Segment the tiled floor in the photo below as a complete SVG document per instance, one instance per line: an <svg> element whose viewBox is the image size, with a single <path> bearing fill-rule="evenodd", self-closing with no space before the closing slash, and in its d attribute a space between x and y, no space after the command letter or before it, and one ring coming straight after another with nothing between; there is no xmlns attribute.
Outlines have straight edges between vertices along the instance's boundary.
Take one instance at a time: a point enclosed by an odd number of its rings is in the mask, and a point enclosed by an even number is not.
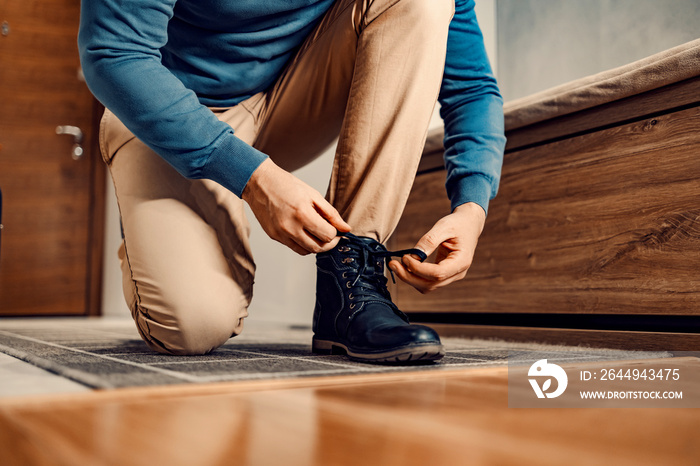
<svg viewBox="0 0 700 466"><path fill-rule="evenodd" d="M25 362L0 352L0 397L62 393L72 393L89 391L89 388L65 378L51 373Z"/></svg>
<svg viewBox="0 0 700 466"><path fill-rule="evenodd" d="M0 350L28 354L31 362L49 370L56 371L94 388L109 388L142 385L154 385L242 380L406 371L416 367L372 365L351 361L341 355L313 355L310 350L311 332L309 328L259 324L249 326L244 333L210 354L202 356L168 356L153 352L139 339L131 320L117 321L106 319L58 319L54 320L15 321L8 323L0 323ZM486 343L464 342L452 339L447 347L448 355L439 364L420 367L436 369L448 367L452 368L479 365L502 365L506 363L507 348L494 347ZM32 360L31 355L43 354L41 361Z"/></svg>
<svg viewBox="0 0 700 466"><path fill-rule="evenodd" d="M22 396L87 392L91 390L89 387L39 368L34 365L0 352L0 397ZM8 319L0 321L0 327L12 328L16 326L27 325L44 325L56 322L73 322L77 320L87 320L80 318L60 318L56 319L50 318L41 318L37 319ZM93 321L105 324L116 322L125 327L134 324L128 319L108 319L100 318Z"/></svg>

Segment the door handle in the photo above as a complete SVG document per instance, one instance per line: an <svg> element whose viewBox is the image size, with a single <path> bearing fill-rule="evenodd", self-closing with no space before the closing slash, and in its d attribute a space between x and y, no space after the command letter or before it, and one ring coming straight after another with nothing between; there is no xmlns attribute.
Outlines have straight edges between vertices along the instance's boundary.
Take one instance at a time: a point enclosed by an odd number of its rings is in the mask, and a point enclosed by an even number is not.
<svg viewBox="0 0 700 466"><path fill-rule="evenodd" d="M83 132L79 127L67 125L62 126L56 126L56 134L63 135L63 134L73 136L74 140L74 144L71 153L71 157L76 161L81 159L84 153L84 151L81 145L83 138Z"/></svg>

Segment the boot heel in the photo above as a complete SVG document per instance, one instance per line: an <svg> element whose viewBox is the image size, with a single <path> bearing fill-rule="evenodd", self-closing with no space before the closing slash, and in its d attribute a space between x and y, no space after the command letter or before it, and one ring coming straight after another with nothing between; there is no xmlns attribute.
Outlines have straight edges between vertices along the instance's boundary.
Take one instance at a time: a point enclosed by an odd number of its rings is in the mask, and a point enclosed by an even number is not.
<svg viewBox="0 0 700 466"><path fill-rule="evenodd" d="M318 354L332 354L333 345L332 342L324 340L318 340L314 338L312 341L312 352Z"/></svg>
<svg viewBox="0 0 700 466"><path fill-rule="evenodd" d="M345 348L339 346L332 341L322 340L318 340L314 338L312 341L312 352L316 354L331 354L336 355L340 354L342 355L347 354Z"/></svg>

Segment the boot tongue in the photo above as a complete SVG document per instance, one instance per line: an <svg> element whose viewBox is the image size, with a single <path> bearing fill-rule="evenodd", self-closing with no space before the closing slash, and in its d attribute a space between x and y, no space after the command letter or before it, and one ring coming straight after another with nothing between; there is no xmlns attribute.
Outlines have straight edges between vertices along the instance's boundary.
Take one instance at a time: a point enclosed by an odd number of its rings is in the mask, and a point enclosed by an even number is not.
<svg viewBox="0 0 700 466"><path fill-rule="evenodd" d="M383 261L379 262L380 265L378 265L376 260L371 255L366 266L366 274L370 275L379 275L384 276L384 272Z"/></svg>
<svg viewBox="0 0 700 466"><path fill-rule="evenodd" d="M380 243L370 238L361 237L362 242L367 252L365 266L365 274L372 275L379 275L384 276L384 258L372 253L381 252L385 252L386 250ZM361 256L364 253L360 252Z"/></svg>
<svg viewBox="0 0 700 466"><path fill-rule="evenodd" d="M368 250L372 251L377 250L377 247L382 248L381 243L380 243L373 239L368 237L361 237L355 236L355 240L356 239L358 243L362 243Z"/></svg>

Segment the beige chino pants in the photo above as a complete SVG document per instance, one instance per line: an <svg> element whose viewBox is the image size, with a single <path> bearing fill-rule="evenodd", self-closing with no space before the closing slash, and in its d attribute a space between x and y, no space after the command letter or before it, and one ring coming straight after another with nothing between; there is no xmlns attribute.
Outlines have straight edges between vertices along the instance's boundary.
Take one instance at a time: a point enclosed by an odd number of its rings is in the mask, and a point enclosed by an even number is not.
<svg viewBox="0 0 700 466"><path fill-rule="evenodd" d="M352 227L354 233L385 241L397 225L414 179L432 111L437 99L444 66L448 27L454 11L453 0L338 0L319 23L273 87L229 109L212 109L220 119L230 124L237 136L270 156L274 162L289 172L314 160L339 136L339 141L326 197ZM124 295L142 338L156 351L174 354L201 354L211 351L241 332L251 298L255 267L248 240L249 230L241 199L211 180L187 180L130 133L116 117L106 110L100 129L100 148L113 178L122 222L124 240L119 252L122 267Z"/></svg>

